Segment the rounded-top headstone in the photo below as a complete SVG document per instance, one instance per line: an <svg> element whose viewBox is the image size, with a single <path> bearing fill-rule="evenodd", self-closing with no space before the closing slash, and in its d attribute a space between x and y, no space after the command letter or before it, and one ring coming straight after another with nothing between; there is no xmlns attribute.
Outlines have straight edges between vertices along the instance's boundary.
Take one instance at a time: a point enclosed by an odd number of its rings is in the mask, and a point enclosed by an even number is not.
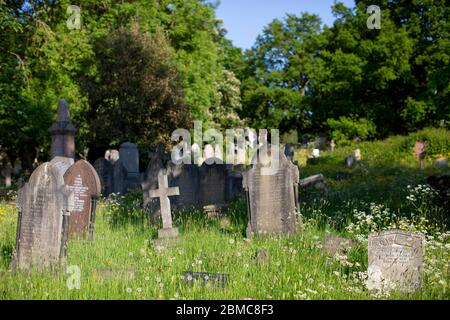
<svg viewBox="0 0 450 320"><path fill-rule="evenodd" d="M88 162L84 160L79 160L66 171L64 178L65 183L74 194L74 206L70 213L69 222L69 236L84 238L89 230L91 220L92 202L93 198L98 198L101 194L101 185L99 177L93 166Z"/></svg>

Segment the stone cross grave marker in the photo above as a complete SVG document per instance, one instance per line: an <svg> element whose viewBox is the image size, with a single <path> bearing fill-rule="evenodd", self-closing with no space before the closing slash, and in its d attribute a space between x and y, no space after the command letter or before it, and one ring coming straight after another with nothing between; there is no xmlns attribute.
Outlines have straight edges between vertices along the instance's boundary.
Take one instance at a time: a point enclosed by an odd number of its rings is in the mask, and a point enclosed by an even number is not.
<svg viewBox="0 0 450 320"><path fill-rule="evenodd" d="M163 173L163 171L160 171L158 178L159 189L155 190L150 190L149 193L150 198L159 198L160 202L160 208L163 226L163 229L158 231L158 239L165 239L176 238L178 235L178 228L173 228L172 221L171 208L170 201L169 197L174 196L178 196L180 193L178 187L169 188L168 181L168 176Z"/></svg>
<svg viewBox="0 0 450 320"><path fill-rule="evenodd" d="M424 247L424 236L415 233L393 230L369 235L368 256L369 254L368 281L367 285L369 290L385 290L389 291L393 289L409 292L412 292L420 288L422 277Z"/></svg>
<svg viewBox="0 0 450 320"><path fill-rule="evenodd" d="M73 207L73 195L69 189L64 183L64 179L59 170L56 166L50 163L44 163L35 170L26 184L19 191L17 205L19 212L16 240L16 248L12 264L13 270L27 270L34 269L38 271L57 268L65 263L67 234L68 230L68 213Z"/></svg>
<svg viewBox="0 0 450 320"><path fill-rule="evenodd" d="M65 183L74 194L74 206L70 213L69 220L69 237L76 238L86 238L89 233L89 239L93 239L93 235L95 219L96 200L101 196L101 185L99 177L94 168L85 160L79 160L67 170L64 176Z"/></svg>

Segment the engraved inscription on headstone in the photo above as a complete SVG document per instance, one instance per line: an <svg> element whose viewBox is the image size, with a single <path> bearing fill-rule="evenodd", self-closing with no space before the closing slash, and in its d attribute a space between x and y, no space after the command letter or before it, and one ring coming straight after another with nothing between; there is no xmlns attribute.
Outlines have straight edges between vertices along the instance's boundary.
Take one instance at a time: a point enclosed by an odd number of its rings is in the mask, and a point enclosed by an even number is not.
<svg viewBox="0 0 450 320"><path fill-rule="evenodd" d="M18 200L19 216L16 250L13 261L13 269L26 270L32 269L41 270L57 267L60 263L64 263L65 259L66 243L65 243L67 232L64 216L70 211L73 206L73 195L64 183L64 179L57 167L49 163L44 163L35 170L31 176L29 181L24 187L19 190Z"/></svg>
<svg viewBox="0 0 450 320"><path fill-rule="evenodd" d="M69 222L69 237L76 237L85 238L89 232L93 233L93 226L95 219L95 205L96 199L101 195L101 183L96 171L86 160L79 160L67 170L64 176L65 183L74 194L74 205L73 209L70 213Z"/></svg>
<svg viewBox="0 0 450 320"><path fill-rule="evenodd" d="M396 289L402 291L412 292L420 288L422 276L424 248L424 236L410 232L398 231L394 230L380 233L371 234L369 237L369 264L368 275L369 279L367 284L369 289L386 290Z"/></svg>

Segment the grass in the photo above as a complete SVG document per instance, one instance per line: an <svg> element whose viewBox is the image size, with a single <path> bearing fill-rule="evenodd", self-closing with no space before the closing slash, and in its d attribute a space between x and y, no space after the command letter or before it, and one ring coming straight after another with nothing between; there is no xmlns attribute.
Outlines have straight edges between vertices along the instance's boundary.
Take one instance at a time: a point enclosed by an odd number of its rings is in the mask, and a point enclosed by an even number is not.
<svg viewBox="0 0 450 320"><path fill-rule="evenodd" d="M180 230L180 245L162 251L152 246L151 239L156 237L159 224L149 225L142 215L139 200L134 194L122 199L117 198L101 202L97 212L95 242L70 240L68 252L68 265L78 267L68 269L73 273L11 273L9 268L15 241L17 214L13 201L3 201L0 206L0 299L275 299L449 299L448 282L450 244L446 214L431 192L421 189L413 190L431 174L449 174L448 170L433 168L430 162L425 170L419 170L413 157L400 147L411 137L395 137L382 142L364 143L358 145L363 155L363 161L352 169L345 168L344 159L355 147L338 148L335 152L326 152L316 163L301 168L301 176L305 177L316 173L324 173L329 189L326 193L315 191L302 192L301 203L303 229L292 237L257 238L250 241L245 238L246 219L245 204L240 201L233 204L225 218L207 219L201 212L190 210L176 216L175 224ZM423 287L420 291L409 295L399 293L375 294L366 290L363 281L367 267L367 233L384 229L397 228L422 232L427 238ZM326 255L321 247L321 241L326 234L342 235L359 240L358 245L346 255L338 259ZM229 280L225 288L186 284L183 279L183 273L189 271L229 274ZM80 289L70 290L68 286L80 270ZM339 171L353 174L349 180L340 181L334 178ZM261 261L256 258L258 251L263 249L268 252L269 260ZM413 193L417 196L417 201L409 201L405 198ZM447 130L442 139L449 139Z"/></svg>

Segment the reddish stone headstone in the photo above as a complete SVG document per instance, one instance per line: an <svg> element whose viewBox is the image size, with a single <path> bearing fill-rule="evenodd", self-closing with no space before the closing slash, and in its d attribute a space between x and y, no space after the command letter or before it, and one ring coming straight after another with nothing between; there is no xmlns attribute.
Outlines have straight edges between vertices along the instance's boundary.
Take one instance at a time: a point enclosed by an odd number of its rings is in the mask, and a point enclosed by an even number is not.
<svg viewBox="0 0 450 320"><path fill-rule="evenodd" d="M84 160L79 160L67 170L64 176L65 183L74 195L74 205L73 209L70 213L69 222L69 237L76 238L86 238L89 232L92 235L95 213L95 201L101 194L101 185L99 177L93 166Z"/></svg>

